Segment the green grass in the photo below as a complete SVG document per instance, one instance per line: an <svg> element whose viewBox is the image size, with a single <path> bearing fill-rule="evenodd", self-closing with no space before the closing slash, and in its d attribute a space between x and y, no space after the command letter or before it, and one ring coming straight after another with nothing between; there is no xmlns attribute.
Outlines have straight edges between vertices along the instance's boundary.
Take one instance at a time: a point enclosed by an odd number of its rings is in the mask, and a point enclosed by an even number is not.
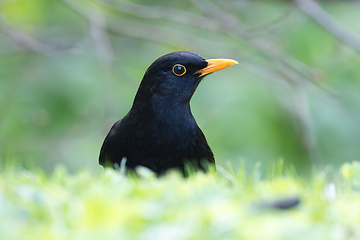
<svg viewBox="0 0 360 240"><path fill-rule="evenodd" d="M1 5L1 14L10 25L24 34L38 41L56 47L54 52L33 51L9 37L9 28L0 23L0 34L0 163L10 155L28 168L32 163L47 172L51 172L56 165L62 163L71 172L84 168L97 169L99 151L105 137L114 122L124 117L131 107L140 82L148 66L157 58L169 52L184 50L195 52L206 58L233 58L240 64L209 76L200 84L191 101L192 112L198 124L204 133L219 165L223 165L229 160L236 169L242 159L248 168L255 162L261 162L262 166L271 165L272 161L281 158L294 165L299 175L306 174L314 162L339 166L344 161L359 160L360 150L358 144L360 140L360 55L353 49L340 41L300 11L289 1L268 0L256 1L210 1L221 9L221 14L205 13L207 8L194 4L202 1L127 0L145 7L152 6L165 7L188 13L173 16L173 20L166 18L145 18L138 14L126 13L96 2L105 2L100 0L62 1L36 0L32 1L12 0ZM359 30L358 3L347 1L322 1L321 6L347 29L357 34ZM118 31L101 31L100 39L109 39L104 42L94 39L94 27L82 16L73 11L62 2L66 2L91 16L92 21L103 22ZM240 22L227 29L213 27L227 22L226 11ZM188 14L202 18L208 17L213 21L199 22L187 19ZM109 41L109 60L98 51L107 46ZM289 77L298 83L294 89L288 89ZM90 14L89 6L93 6L99 14ZM121 6L127 1L107 1ZM308 84L314 80L317 84ZM321 88L329 90L329 94Z"/></svg>
<svg viewBox="0 0 360 240"><path fill-rule="evenodd" d="M0 239L158 239L307 239L359 239L360 235L358 224L360 220L360 193L358 188L360 176L360 162L345 163L340 170L325 170L315 174L310 179L300 179L290 168L284 171L282 162L278 162L266 176L261 177L257 165L252 174L246 175L243 166L236 175L220 168L216 173L203 174L197 173L186 179L173 172L161 178L155 178L151 173L144 171L141 177L127 176L109 169L99 172L83 170L73 174L68 173L64 167L58 167L50 177L42 171L31 171L17 168L5 167L0 173ZM298 195L301 201L300 205L290 210L267 209L262 206L273 201Z"/></svg>

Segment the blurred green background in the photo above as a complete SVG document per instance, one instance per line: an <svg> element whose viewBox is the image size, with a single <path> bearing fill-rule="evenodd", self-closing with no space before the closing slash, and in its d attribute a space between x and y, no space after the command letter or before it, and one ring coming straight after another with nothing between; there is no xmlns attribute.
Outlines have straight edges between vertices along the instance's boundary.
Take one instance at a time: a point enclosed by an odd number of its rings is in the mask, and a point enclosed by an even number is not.
<svg viewBox="0 0 360 240"><path fill-rule="evenodd" d="M257 161L264 165L282 158L286 163L294 164L299 173L311 172L311 167L332 164L336 166L346 161L360 160L360 59L359 52L342 42L317 23L290 1L208 1L204 0L166 1L72 0L8 0L1 2L0 45L0 162L13 160L26 167L35 165L51 172L56 164L62 163L72 171L85 167L93 169L98 168L98 155L103 140L113 123L124 116L130 108L139 84L146 69L155 59L169 52L184 50L195 52L206 58L233 58L240 64L206 77L197 90L191 102L193 114L206 136L219 165L225 166L230 162L236 169L243 160L251 169ZM353 31L355 41L360 37L360 27L359 2L325 1L320 4L340 25L346 31Z"/></svg>

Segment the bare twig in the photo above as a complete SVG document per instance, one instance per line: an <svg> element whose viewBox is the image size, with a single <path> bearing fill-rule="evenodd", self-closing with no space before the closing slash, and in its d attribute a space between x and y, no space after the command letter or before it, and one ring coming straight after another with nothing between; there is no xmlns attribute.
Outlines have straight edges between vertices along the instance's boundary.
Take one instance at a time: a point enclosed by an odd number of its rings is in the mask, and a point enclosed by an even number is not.
<svg viewBox="0 0 360 240"><path fill-rule="evenodd" d="M284 79L288 79L288 86L290 91L293 104L291 105L291 109L287 109L294 114L298 122L301 143L303 147L307 153L310 159L317 167L321 167L323 163L322 158L322 154L318 146L316 136L314 129L313 123L308 101L307 95L303 87L299 86L299 82L294 82L294 76L293 76L285 71L277 71ZM282 104L286 107L288 104L287 100L286 104Z"/></svg>
<svg viewBox="0 0 360 240"><path fill-rule="evenodd" d="M221 29L224 31L236 30L241 36L241 38L246 39L247 39L251 38L251 34L247 31L247 27L239 21L238 21L236 17L233 16L229 13L225 11L221 8L214 4L209 1L203 0L190 0L202 13L203 14L209 18L213 19L213 21L216 20L221 25Z"/></svg>
<svg viewBox="0 0 360 240"><path fill-rule="evenodd" d="M0 14L0 30L6 35L15 43L20 47L26 48L39 53L43 54L47 54L55 52L55 51L68 50L60 47L50 45L39 41L22 32L14 27L5 19L1 13Z"/></svg>
<svg viewBox="0 0 360 240"><path fill-rule="evenodd" d="M93 40L96 50L99 61L103 64L103 67L106 67L111 66L114 56L113 58L112 50L110 42L108 38L107 27L106 21L102 11L96 9L92 11L92 15L90 13L88 18L90 23L91 28L91 32Z"/></svg>
<svg viewBox="0 0 360 240"><path fill-rule="evenodd" d="M80 7L74 6L77 5L66 0L59 0L78 15L84 19L90 24L91 34L96 51L99 62L103 65L103 67L107 68L111 65L113 58L111 46L110 42L108 38L108 27L103 12L97 7L93 4L88 5Z"/></svg>
<svg viewBox="0 0 360 240"><path fill-rule="evenodd" d="M173 29L166 27L156 26L152 24L146 23L143 21L136 21L122 18L110 14L106 16L108 19L108 23L106 26L106 30L111 33L116 35L120 35L157 42L179 48L183 46L187 46L188 47L197 44L206 48L213 47L220 47L224 46L217 42L210 39L206 39L194 36L185 32L179 30ZM81 7L76 7L75 4L70 3L66 0L59 0L62 2L79 15L86 20L90 22L87 10Z"/></svg>
<svg viewBox="0 0 360 240"><path fill-rule="evenodd" d="M111 19L108 28L113 34L124 35L135 38L148 40L172 46L178 48L189 48L195 45L199 47L207 48L216 47L224 47L224 45L210 39L206 39L199 37L197 37L182 31L165 27L156 26L151 24L116 17L110 18Z"/></svg>
<svg viewBox="0 0 360 240"><path fill-rule="evenodd" d="M294 3L304 12L325 28L327 30L343 42L349 45L355 49L360 52L360 37L355 34L349 30L345 29L341 24L318 5L315 1L311 0L293 0Z"/></svg>
<svg viewBox="0 0 360 240"><path fill-rule="evenodd" d="M271 31L276 28L277 28L282 24L289 21L286 21L293 15L294 11L294 9L289 9L275 19L268 22L267 23L255 26L251 26L253 27L249 28L249 31L254 32L267 32Z"/></svg>
<svg viewBox="0 0 360 240"><path fill-rule="evenodd" d="M292 87L292 96L296 114L299 122L299 130L301 137L301 141L302 145L308 154L311 161L318 167L322 167L323 163L322 159L322 155L317 143L316 135L314 129L312 118L310 111L309 106L307 95L303 88L296 87Z"/></svg>
<svg viewBox="0 0 360 240"><path fill-rule="evenodd" d="M205 0L190 0L205 14L210 14L216 16L220 16L219 21L223 23L222 29L225 32L236 40L240 40L242 44L246 44L250 49L253 49L269 60L268 62L276 69L280 69L283 68L292 70L292 72L297 74L299 79L304 82L310 82L316 86L323 88L312 78L312 74L315 69L302 63L302 67L300 70L295 64L299 65L299 61L292 57L288 55L284 56L284 55L278 52L272 47L270 43L259 38L254 37L247 31L247 27L241 23L234 17L229 13L223 10L215 4ZM220 12L217 15L216 12Z"/></svg>
<svg viewBox="0 0 360 240"><path fill-rule="evenodd" d="M128 1L118 0L120 1L104 0L96 0L105 5L116 9L119 11L127 13L141 18L160 19L166 19L171 21L190 25L209 30L217 31L221 29L221 26L215 22L210 18L198 15L192 13L187 11L183 11L165 7L153 6L145 6L139 5Z"/></svg>

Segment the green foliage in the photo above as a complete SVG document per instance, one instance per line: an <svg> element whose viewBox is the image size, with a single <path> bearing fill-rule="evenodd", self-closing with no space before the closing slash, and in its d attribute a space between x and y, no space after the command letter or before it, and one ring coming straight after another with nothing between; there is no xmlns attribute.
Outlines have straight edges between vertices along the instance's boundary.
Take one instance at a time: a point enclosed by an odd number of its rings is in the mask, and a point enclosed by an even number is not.
<svg viewBox="0 0 360 240"><path fill-rule="evenodd" d="M171 51L186 50L198 53L205 58L232 58L238 60L240 64L207 77L200 85L191 102L194 116L204 132L213 151L218 164L223 166L230 160L237 170L241 160L248 163L259 162L266 166L277 159L282 158L294 165L300 175L308 175L315 161L339 166L344 161L358 160L360 153L360 134L359 55L352 49L339 41L320 26L299 11L287 1L224 1L220 4L216 1L199 0L185 1L129 1L85 0L79 1L14 0L1 2L0 35L0 163L9 157L21 160L21 164L26 167L35 164L50 173L58 163L62 163L72 172L84 167L94 169L98 168L97 159L102 141L113 123L124 116L130 108L140 81L147 67L158 57ZM354 3L324 1L322 6L346 28L357 31L358 14Z"/></svg>
<svg viewBox="0 0 360 240"><path fill-rule="evenodd" d="M261 171L256 167L249 176L241 169L236 176L220 168L217 173L196 173L185 179L176 172L172 172L162 178L156 178L152 175L144 174L140 177L123 175L110 169L101 172L82 170L72 175L63 167L58 167L49 177L42 171L30 171L7 165L0 173L0 239L162 239L282 239L358 239L360 235L358 224L360 220L360 195L358 191L359 162L347 163L342 167L340 176L337 172L332 172L334 177L329 177L330 172L317 174L306 180L299 178L291 171L284 169L282 161L277 163L269 177L260 178ZM271 202L296 196L300 198L300 205L290 210L279 210L266 207Z"/></svg>

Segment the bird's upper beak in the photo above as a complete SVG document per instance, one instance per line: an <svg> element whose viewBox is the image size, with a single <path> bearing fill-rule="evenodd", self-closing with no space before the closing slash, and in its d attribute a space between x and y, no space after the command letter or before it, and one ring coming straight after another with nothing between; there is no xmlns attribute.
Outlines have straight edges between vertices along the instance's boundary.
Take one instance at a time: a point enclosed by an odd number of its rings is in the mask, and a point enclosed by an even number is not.
<svg viewBox="0 0 360 240"><path fill-rule="evenodd" d="M234 64L238 64L238 62L234 60L230 59L208 59L205 61L209 64L204 68L199 70L194 74L200 74L199 77L202 77L208 74L221 70L230 66Z"/></svg>

